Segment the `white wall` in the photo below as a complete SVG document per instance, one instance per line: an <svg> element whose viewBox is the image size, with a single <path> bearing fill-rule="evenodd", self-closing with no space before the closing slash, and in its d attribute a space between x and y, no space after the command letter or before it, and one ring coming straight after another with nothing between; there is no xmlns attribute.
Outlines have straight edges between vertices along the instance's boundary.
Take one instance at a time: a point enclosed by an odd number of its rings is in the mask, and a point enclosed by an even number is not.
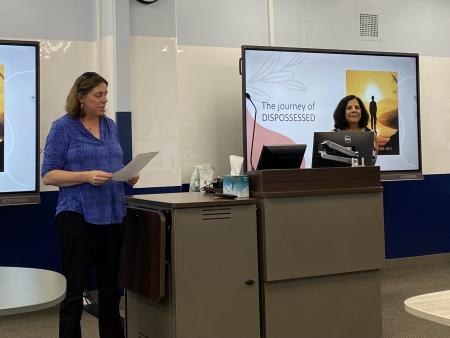
<svg viewBox="0 0 450 338"><path fill-rule="evenodd" d="M450 45L446 43L450 29L450 21L445 19L446 13L450 13L450 2L439 0L424 2L419 0L401 1L313 0L273 0L275 45L360 50L371 50L401 52L419 52L422 60L420 65L423 172L429 174L450 173L450 156L443 155L450 146L447 121L450 114L450 84L447 71L450 60ZM225 43L223 34L214 41L215 26L204 31L201 40L186 36L195 32L197 25L185 34L179 47L187 52L179 55L178 67L180 76L181 145L182 181L187 183L194 164L208 162L215 163L220 175L228 171L227 156L231 154L242 154L241 107L240 77L236 76L239 54L239 44L247 44L246 35L242 35L240 42L236 41L232 24L222 31L229 36ZM380 16L380 39L376 41L359 39L359 18L357 14L360 10L377 12ZM234 22L231 13L223 12L221 22ZM267 10L267 2L259 2L256 12ZM192 13L203 10L197 1L190 9ZM232 47L221 49L213 46L227 45ZM189 20L195 21L195 15L190 15ZM206 21L203 17L198 21ZM178 20L188 20L183 17Z"/></svg>
<svg viewBox="0 0 450 338"><path fill-rule="evenodd" d="M152 169L143 173L142 186L170 186L188 182L194 164L209 162L216 164L218 175L228 172L228 154L242 154L241 79L237 72L241 44L254 44L267 45L269 41L269 14L267 1L163 0L148 6L129 0L131 77L134 153L144 150L159 149L164 152L159 159L155 158ZM450 10L450 2L443 0L400 0L396 1L380 0L273 0L273 14L275 45L405 52L419 52L421 56L421 106L423 165L425 173L450 173L450 161L445 153L450 147L447 122L450 115L449 92L450 46L447 42L450 22L446 17ZM0 38L7 38L47 40L54 46L70 46L53 50L49 58L41 58L41 145L53 119L62 114L66 94L75 77L86 70L102 70L107 75L114 72L114 61L108 50L114 51L114 22L102 19L103 29L96 27L101 14L96 13L97 0L72 1L68 0L12 1L0 0L3 18L0 22ZM357 36L357 13L359 9L379 11L381 39L377 41L360 40ZM113 2L127 0L100 0L103 5ZM114 105L116 97L110 96L110 102ZM96 34L100 32L102 37L100 42Z"/></svg>
<svg viewBox="0 0 450 338"><path fill-rule="evenodd" d="M157 151L161 152L152 161L150 166L146 167L141 173L141 180L136 187L173 186L181 185L181 167L179 151L180 145L180 131L179 127L180 119L177 61L177 46L173 38L144 37L134 36L131 44L132 48L131 57L133 61L132 69L133 87L132 107L133 137L133 154L151 151Z"/></svg>
<svg viewBox="0 0 450 338"><path fill-rule="evenodd" d="M12 1L8 0L0 0L1 19L0 22L0 38L7 39L38 39L91 41L95 40L96 10L96 0L84 0L80 1L66 0L16 0Z"/></svg>
<svg viewBox="0 0 450 338"><path fill-rule="evenodd" d="M423 168L424 174L431 174L450 173L450 86L450 57L423 57L420 64L421 70L421 91L420 95L421 101L421 113Z"/></svg>
<svg viewBox="0 0 450 338"><path fill-rule="evenodd" d="M97 71L97 43L89 41L72 41L52 40L47 42L54 46L63 46L57 50L49 53L48 59L41 57L40 68L40 139L41 149L45 144L45 140L50 128L52 122L57 118L65 114L64 106L67 95L75 79L82 73L90 70ZM41 184L41 191L56 190L55 188ZM42 152L40 162L42 164Z"/></svg>
<svg viewBox="0 0 450 338"><path fill-rule="evenodd" d="M76 2L69 0L42 0L38 1L22 0L12 1L0 0L0 6L2 13L2 20L0 20L0 39L39 40L41 45L40 72L40 140L42 149L52 121L65 113L64 106L67 94L76 77L83 72L91 70L96 71L99 63L96 36L97 19L95 10L96 2L91 0ZM55 190L56 189L41 184L41 191Z"/></svg>
<svg viewBox="0 0 450 338"><path fill-rule="evenodd" d="M185 46L179 46L183 52L179 54L178 61L180 104L182 178L183 182L188 182L195 164L206 163L211 163L215 165L218 175L222 176L230 171L229 162L229 155L238 155L243 156L241 91L241 77L239 73L239 67L240 49L235 48Z"/></svg>
<svg viewBox="0 0 450 338"><path fill-rule="evenodd" d="M164 107L171 111L166 121L179 121L175 128L179 128L178 148L181 182L188 183L195 163L214 163L220 176L229 171L228 154L242 155L241 79L238 73L238 62L240 55L240 44L268 45L269 19L273 19L274 45L284 46L404 52L417 52L421 54L421 103L423 170L425 174L450 173L450 162L437 150L444 151L450 147L444 122L450 114L448 103L450 86L446 69L450 60L450 44L446 43L450 29L450 23L445 17L450 11L450 2L442 0L421 1L355 0L273 0L273 18L269 18L268 1L228 1L172 0L167 3L154 6L139 6L132 1L132 34L143 35L175 34L173 49L177 50L173 63L163 62L151 52L142 51L141 57L149 60L147 66L158 73L152 75L158 88L165 73L167 82L173 81L169 87L178 87L177 95L168 103L167 96L148 93L136 99L148 110L133 110L134 132L135 145L137 140L149 138L149 134L164 127ZM359 11L378 13L380 18L380 40L362 40L359 36ZM148 19L164 18L168 21L156 30ZM143 83L134 81L136 88L142 87ZM168 161L162 167L169 167ZM153 175L152 184L156 184Z"/></svg>

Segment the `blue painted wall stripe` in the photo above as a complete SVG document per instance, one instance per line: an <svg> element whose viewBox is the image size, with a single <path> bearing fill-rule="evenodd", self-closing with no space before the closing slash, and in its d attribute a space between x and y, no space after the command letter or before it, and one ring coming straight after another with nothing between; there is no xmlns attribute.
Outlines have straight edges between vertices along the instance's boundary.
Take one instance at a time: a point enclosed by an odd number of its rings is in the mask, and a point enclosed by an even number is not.
<svg viewBox="0 0 450 338"><path fill-rule="evenodd" d="M398 258L450 252L450 218L448 214L450 202L450 173L440 175L426 175L423 181L384 182L385 250L385 258ZM38 205L10 206L0 207L0 266L25 266L59 270L57 232L54 216L58 192L42 192L41 196L42 202ZM145 194L179 192L188 190L188 183L181 186L131 189L134 195Z"/></svg>
<svg viewBox="0 0 450 338"><path fill-rule="evenodd" d="M448 210L450 210L450 175L445 174L441 175L426 175L423 181L383 182L384 192L385 236L385 249L387 258L397 258L450 252L450 219Z"/></svg>
<svg viewBox="0 0 450 338"><path fill-rule="evenodd" d="M124 163L128 163L132 158L132 121L131 112L116 112L116 124L118 129L119 139L121 145L123 150L124 156Z"/></svg>
<svg viewBox="0 0 450 338"><path fill-rule="evenodd" d="M118 129L119 139L123 152L123 160L125 164L131 161L133 156L132 151L132 117L131 112L116 112L116 124ZM132 195L133 188L126 184L125 187L125 195Z"/></svg>

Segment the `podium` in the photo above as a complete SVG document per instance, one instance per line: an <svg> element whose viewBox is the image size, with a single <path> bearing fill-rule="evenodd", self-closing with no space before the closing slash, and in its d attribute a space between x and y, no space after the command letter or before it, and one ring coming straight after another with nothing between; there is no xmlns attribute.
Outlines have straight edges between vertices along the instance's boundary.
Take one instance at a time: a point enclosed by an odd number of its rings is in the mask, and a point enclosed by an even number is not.
<svg viewBox="0 0 450 338"><path fill-rule="evenodd" d="M330 168L291 170L270 170L249 172L251 196L258 198L258 224L262 334L266 338L290 337L377 338L382 336L380 289L378 271L384 261L384 229L382 191L379 167L355 167L351 168Z"/></svg>
<svg viewBox="0 0 450 338"><path fill-rule="evenodd" d="M384 261L384 231L382 190L379 167L356 167L290 170L264 170L249 173L251 198L233 200L217 199L201 193L178 193L127 197L128 217L121 269L121 285L126 288L126 324L128 337L188 338L325 338L380 338L382 333L379 270Z"/></svg>

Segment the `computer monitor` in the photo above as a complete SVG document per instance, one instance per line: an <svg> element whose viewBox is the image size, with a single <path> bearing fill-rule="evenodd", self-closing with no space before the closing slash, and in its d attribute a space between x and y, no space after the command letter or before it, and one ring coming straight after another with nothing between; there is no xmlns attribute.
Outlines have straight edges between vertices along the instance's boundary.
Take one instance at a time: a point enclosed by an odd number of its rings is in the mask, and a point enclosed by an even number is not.
<svg viewBox="0 0 450 338"><path fill-rule="evenodd" d="M300 168L305 152L306 148L306 144L291 144L287 145L264 145L257 166L257 170L272 169L293 169Z"/></svg>
<svg viewBox="0 0 450 338"><path fill-rule="evenodd" d="M374 133L372 131L354 132L348 132L342 131L340 132L315 132L314 135L313 147L312 166L314 168L327 167L348 167L352 166L352 158L357 158L360 165L364 163L365 166L373 166ZM352 152L358 154L352 156Z"/></svg>

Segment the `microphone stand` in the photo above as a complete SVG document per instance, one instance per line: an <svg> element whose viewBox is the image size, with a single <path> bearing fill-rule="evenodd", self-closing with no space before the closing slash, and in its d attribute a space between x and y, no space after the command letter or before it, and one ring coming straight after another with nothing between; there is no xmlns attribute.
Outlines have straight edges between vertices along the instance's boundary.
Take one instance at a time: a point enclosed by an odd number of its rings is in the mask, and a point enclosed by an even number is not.
<svg viewBox="0 0 450 338"><path fill-rule="evenodd" d="M252 136L251 148L250 159L251 169L252 171L255 170L253 163L253 158L252 156L253 152L253 148L255 129L257 113L257 109L251 98L250 94L248 93L245 94L245 95L248 100L250 101L253 106L255 110L254 120Z"/></svg>

